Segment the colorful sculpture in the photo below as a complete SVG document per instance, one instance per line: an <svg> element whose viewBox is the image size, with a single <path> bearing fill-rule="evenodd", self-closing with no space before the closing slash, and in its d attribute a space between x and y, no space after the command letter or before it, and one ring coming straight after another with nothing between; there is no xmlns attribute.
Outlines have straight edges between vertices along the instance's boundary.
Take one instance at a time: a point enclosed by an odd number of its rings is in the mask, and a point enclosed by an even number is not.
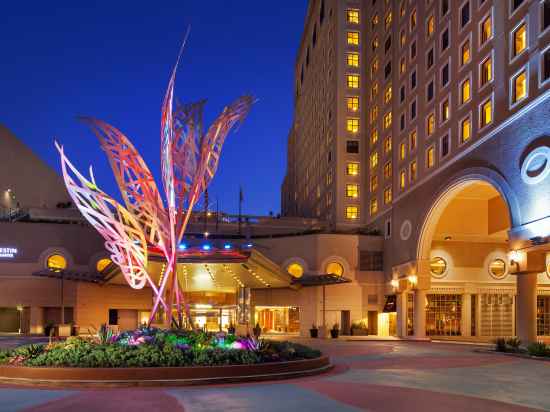
<svg viewBox="0 0 550 412"><path fill-rule="evenodd" d="M149 323L153 320L161 305L167 315L165 321L169 326L172 321L172 310L175 305L178 325L182 323L184 309L188 320L188 324L193 325L188 307L184 301L176 270L178 246L181 242L194 207L216 172L225 138L233 127L244 120L254 100L251 96L243 96L225 108L219 116L207 130L203 129L203 110L205 101L173 107L175 77L178 64L177 62L170 79L162 107L161 124L161 167L166 207L152 175L145 162L128 138L119 130L100 120L89 118L82 119L93 130L108 158L126 207L120 204L97 187L91 167L89 180L80 174L65 155L63 147L56 142L56 147L60 154L63 176L67 189L75 204L87 220L105 238L105 247L111 254L112 261L119 266L131 288L140 289L148 285L152 288L155 299ZM147 273L148 247L154 247L161 250L166 259L166 268L158 286Z"/></svg>

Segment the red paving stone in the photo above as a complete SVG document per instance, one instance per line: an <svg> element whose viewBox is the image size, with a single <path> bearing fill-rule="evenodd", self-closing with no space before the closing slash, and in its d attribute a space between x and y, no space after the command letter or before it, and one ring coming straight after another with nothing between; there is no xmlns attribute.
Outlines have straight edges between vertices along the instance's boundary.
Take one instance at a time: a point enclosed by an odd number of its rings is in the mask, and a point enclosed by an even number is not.
<svg viewBox="0 0 550 412"><path fill-rule="evenodd" d="M436 410L440 412L453 412L458 411L479 412L532 412L540 410L485 399L407 388L401 388L369 384L360 384L347 382L343 383L330 381L315 381L296 385L305 389L313 390L330 398L349 405L374 412L379 411L405 411L410 412Z"/></svg>
<svg viewBox="0 0 550 412"><path fill-rule="evenodd" d="M24 412L57 412L61 411L82 412L128 412L151 411L184 412L184 410L177 400L162 390L132 389L125 390L93 390L78 392L71 396L43 404L32 408L24 409Z"/></svg>

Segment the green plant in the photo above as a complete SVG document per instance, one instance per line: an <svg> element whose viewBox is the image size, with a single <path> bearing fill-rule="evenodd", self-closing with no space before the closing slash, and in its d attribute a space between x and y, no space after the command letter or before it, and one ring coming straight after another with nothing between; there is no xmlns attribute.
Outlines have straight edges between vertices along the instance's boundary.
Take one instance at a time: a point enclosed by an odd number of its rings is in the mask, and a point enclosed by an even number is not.
<svg viewBox="0 0 550 412"><path fill-rule="evenodd" d="M520 350L521 341L519 338L513 337L506 340L506 345L508 350L509 349L514 352L519 352Z"/></svg>
<svg viewBox="0 0 550 412"><path fill-rule="evenodd" d="M504 338L497 338L495 341L495 350L499 352L506 352L506 339Z"/></svg>
<svg viewBox="0 0 550 412"><path fill-rule="evenodd" d="M548 346L543 342L534 342L530 344L529 344L527 348L529 355L534 356L538 356L542 357L546 356L550 356L550 347Z"/></svg>

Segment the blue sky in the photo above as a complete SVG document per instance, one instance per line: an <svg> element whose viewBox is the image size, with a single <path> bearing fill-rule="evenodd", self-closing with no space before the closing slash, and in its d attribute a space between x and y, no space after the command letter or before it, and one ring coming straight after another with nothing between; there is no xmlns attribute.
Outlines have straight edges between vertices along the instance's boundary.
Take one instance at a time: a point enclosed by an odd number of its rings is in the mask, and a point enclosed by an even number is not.
<svg viewBox="0 0 550 412"><path fill-rule="evenodd" d="M292 119L293 69L308 0L284 0L273 3L248 0L120 1L74 2L62 1L48 2L35 0L28 2L3 2L0 21L0 120L59 172L59 161L53 145L54 137L64 144L69 158L84 172L92 163L98 184L107 192L118 197L118 192L106 159L92 133L75 119L80 115L97 117L122 130L134 143L158 179L160 175L159 162L159 133L160 107L170 73L188 25L191 25L191 33L177 76L176 96L185 102L208 98L205 120L207 124L232 100L245 93L252 93L259 99L247 120L237 132L230 135L224 147L220 168L210 189L210 200L218 199L222 210L237 212L239 186L244 187L244 213L265 215L271 210L278 213L280 206L280 189L286 166L286 139Z"/></svg>

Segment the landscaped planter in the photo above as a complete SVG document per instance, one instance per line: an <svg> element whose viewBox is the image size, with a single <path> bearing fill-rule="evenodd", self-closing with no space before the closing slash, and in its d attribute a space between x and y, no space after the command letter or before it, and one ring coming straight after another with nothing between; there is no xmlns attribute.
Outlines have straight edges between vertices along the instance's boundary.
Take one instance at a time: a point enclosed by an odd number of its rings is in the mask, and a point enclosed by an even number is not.
<svg viewBox="0 0 550 412"><path fill-rule="evenodd" d="M369 335L368 329L362 328L351 328L351 336L365 336Z"/></svg>

